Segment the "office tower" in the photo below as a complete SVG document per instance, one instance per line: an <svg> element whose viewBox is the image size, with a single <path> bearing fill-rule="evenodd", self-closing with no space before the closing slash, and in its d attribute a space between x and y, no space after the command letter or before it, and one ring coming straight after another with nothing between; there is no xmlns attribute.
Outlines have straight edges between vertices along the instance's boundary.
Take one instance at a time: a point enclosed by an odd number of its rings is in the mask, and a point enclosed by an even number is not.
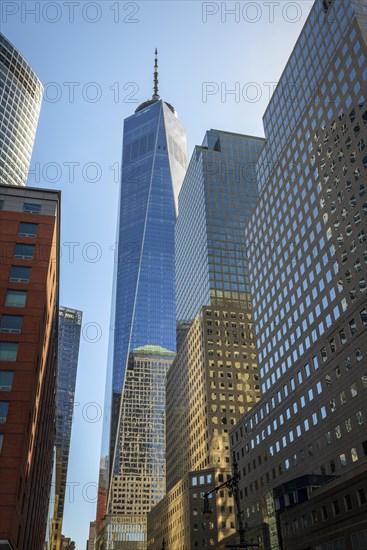
<svg viewBox="0 0 367 550"><path fill-rule="evenodd" d="M25 186L26 182L41 105L43 90L43 86L33 70L24 58L8 40L0 32L0 71L1 77L0 100L0 184Z"/></svg>
<svg viewBox="0 0 367 550"><path fill-rule="evenodd" d="M255 168L259 153L263 145L263 139L221 131L211 130L206 133L202 146L195 149L180 197L180 214L177 221L176 232L176 274L177 318L178 322L192 321L203 305L236 305L241 308L248 308L250 300L243 240L243 232L258 197Z"/></svg>
<svg viewBox="0 0 367 550"><path fill-rule="evenodd" d="M55 443L57 452L56 459L58 466L56 472L56 493L51 542L51 550L60 550L65 496L70 443L77 370L82 320L82 311L60 306L59 312L58 339L58 367L56 401L56 438Z"/></svg>
<svg viewBox="0 0 367 550"><path fill-rule="evenodd" d="M104 410L111 408L110 435L109 448L102 450L103 468L109 455L109 465L105 470L110 479L99 488L100 499L107 501L107 519L99 540L107 539L105 548L146 548L146 513L164 494L165 469L163 464L164 446L164 410L165 406L164 377L176 348L175 321L174 230L176 218L176 202L187 165L187 148L185 131L178 119L175 109L158 96L158 69L156 55L154 75L154 94L151 100L144 102L124 122L122 174L119 218L118 257L115 300L112 393ZM135 487L135 500L131 503L130 487ZM149 424L143 424L143 413ZM112 538L116 541L112 547L109 542ZM99 531L100 517L96 517ZM103 511L98 503L98 514ZM140 410L143 402L146 410Z"/></svg>
<svg viewBox="0 0 367 550"><path fill-rule="evenodd" d="M258 163L259 182L261 187L259 202L245 234L245 240L251 243L248 254L249 268L258 346L262 401L236 427L232 434L232 446L238 459L241 473L241 493L245 520L253 529L248 533L260 536L263 547L301 548L306 539L310 548L347 547L359 548L356 540L367 535L365 524L355 525L353 534L341 529L336 504L332 511L330 495L344 508L343 500L354 474L366 469L367 451L366 422L366 341L367 312L366 307L366 176L367 162L365 138L367 118L366 102L367 50L365 29L366 5L352 0L341 2L316 0L264 116L266 142ZM293 516L291 524L279 516L290 514L289 505L309 499L309 504L297 509L305 518ZM340 480L313 493L311 488L327 481L326 476L337 476ZM355 490L348 496L359 507ZM339 498L335 497L335 483L340 483ZM360 492L360 504L366 500Z"/></svg>
<svg viewBox="0 0 367 550"><path fill-rule="evenodd" d="M52 474L55 427L55 400L57 365L57 335L58 315L60 192L41 189L1 186L0 213L2 264L0 279L1 293L0 358L0 526L0 539L4 549L21 550L26 548L41 550L45 540L51 478Z"/></svg>
<svg viewBox="0 0 367 550"><path fill-rule="evenodd" d="M178 335L181 342L175 359L167 374L166 399L166 426L167 494L148 515L148 548L161 549L163 538L170 549L191 549L217 546L234 532L234 499L224 490L211 499L213 514L208 522L203 515L202 494L231 477L229 445L229 430L260 398L251 304L244 253L243 231L256 203L258 193L254 168L263 144L263 139L210 129L206 134L202 145L195 148L179 197L179 213L175 231L176 241L176 264Z"/></svg>

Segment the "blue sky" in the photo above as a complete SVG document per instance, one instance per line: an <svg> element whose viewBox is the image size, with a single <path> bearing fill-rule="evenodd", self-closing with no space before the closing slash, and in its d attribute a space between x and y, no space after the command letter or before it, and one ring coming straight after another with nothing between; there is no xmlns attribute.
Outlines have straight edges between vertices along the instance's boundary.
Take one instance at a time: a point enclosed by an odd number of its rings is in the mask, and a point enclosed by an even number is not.
<svg viewBox="0 0 367 550"><path fill-rule="evenodd" d="M110 313L118 196L118 171L121 155L123 119L132 114L137 105L152 96L154 47L159 49L159 90L162 98L173 104L188 133L190 155L195 144L200 144L207 129L214 128L263 137L262 116L311 7L309 0L295 2L283 0L263 2L137 1L104 0L99 2L79 1L37 1L3 0L1 8L1 30L32 65L45 87L45 92L27 185L62 189L61 275L60 304L83 310L83 333L80 351L63 532L76 541L77 550L84 549L90 521L94 519L100 450L105 379L110 328Z"/></svg>

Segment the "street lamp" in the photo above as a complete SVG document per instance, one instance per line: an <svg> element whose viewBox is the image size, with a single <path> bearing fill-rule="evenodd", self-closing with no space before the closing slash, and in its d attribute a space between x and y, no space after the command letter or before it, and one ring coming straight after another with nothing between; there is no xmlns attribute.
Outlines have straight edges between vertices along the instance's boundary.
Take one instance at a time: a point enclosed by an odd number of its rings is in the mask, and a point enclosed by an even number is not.
<svg viewBox="0 0 367 550"><path fill-rule="evenodd" d="M164 537L163 537L161 550L166 550L166 543Z"/></svg>
<svg viewBox="0 0 367 550"><path fill-rule="evenodd" d="M243 549L260 547L258 543L251 543L247 544L245 540L245 532L248 524L243 521L238 483L240 478L237 461L236 460L235 453L233 453L233 460L232 464L233 468L233 476L225 482L217 486L211 491L208 492L203 495L204 502L203 511L204 515L208 520L212 513L212 509L209 503L209 495L217 492L222 488L227 488L229 491L229 495L234 497L236 508L237 521L240 540L239 544L226 545L226 548L232 548Z"/></svg>

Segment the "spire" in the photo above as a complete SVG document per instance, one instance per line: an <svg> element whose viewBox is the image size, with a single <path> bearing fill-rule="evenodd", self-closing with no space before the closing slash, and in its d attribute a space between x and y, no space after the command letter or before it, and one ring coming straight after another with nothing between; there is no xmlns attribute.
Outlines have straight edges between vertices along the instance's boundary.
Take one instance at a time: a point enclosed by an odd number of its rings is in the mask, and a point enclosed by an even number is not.
<svg viewBox="0 0 367 550"><path fill-rule="evenodd" d="M158 93L158 52L156 47L155 51L155 55L154 74L154 93L152 97L152 99L157 100L161 99Z"/></svg>

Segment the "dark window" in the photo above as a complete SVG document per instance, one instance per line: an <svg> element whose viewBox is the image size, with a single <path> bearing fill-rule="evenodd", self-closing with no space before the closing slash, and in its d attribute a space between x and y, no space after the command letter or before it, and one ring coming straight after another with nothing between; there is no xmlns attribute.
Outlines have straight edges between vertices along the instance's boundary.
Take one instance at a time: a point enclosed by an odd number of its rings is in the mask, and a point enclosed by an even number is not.
<svg viewBox="0 0 367 550"><path fill-rule="evenodd" d="M346 511L348 511L352 509L352 503L351 498L349 494L348 494L344 496L344 503Z"/></svg>
<svg viewBox="0 0 367 550"><path fill-rule="evenodd" d="M18 243L15 245L14 258L19 259L23 259L32 260L34 256L35 245L33 244L28 244Z"/></svg>
<svg viewBox="0 0 367 550"><path fill-rule="evenodd" d="M5 302L5 306L8 307L24 307L26 302L27 292L27 291L8 289L7 292Z"/></svg>
<svg viewBox="0 0 367 550"><path fill-rule="evenodd" d="M3 361L16 361L19 344L14 342L0 342L0 360Z"/></svg>
<svg viewBox="0 0 367 550"><path fill-rule="evenodd" d="M328 516L327 507L326 506L322 506L321 510L322 514L322 518L325 522L328 518Z"/></svg>
<svg viewBox="0 0 367 550"><path fill-rule="evenodd" d="M332 508L334 517L335 516L339 515L340 511L339 509L339 505L337 500L336 500L332 502Z"/></svg>
<svg viewBox="0 0 367 550"><path fill-rule="evenodd" d="M3 315L1 319L1 321L0 332L5 333L20 333L21 331L22 324L23 320L23 316L9 315Z"/></svg>
<svg viewBox="0 0 367 550"><path fill-rule="evenodd" d="M7 418L8 410L9 403L6 401L0 401L0 423L5 423Z"/></svg>
<svg viewBox="0 0 367 550"><path fill-rule="evenodd" d="M12 266L11 270L10 279L11 282L29 282L30 279L31 269L30 267L20 266Z"/></svg>
<svg viewBox="0 0 367 550"><path fill-rule="evenodd" d="M41 209L41 204L38 204L25 202L23 205L23 212L36 214L40 213Z"/></svg>
<svg viewBox="0 0 367 550"><path fill-rule="evenodd" d="M21 222L19 226L18 235L19 236L32 237L36 237L38 232L38 224L31 223Z"/></svg>
<svg viewBox="0 0 367 550"><path fill-rule="evenodd" d="M13 380L14 372L12 371L0 370L0 391L11 391Z"/></svg>
<svg viewBox="0 0 367 550"><path fill-rule="evenodd" d="M365 505L367 501L366 502L366 497L365 492L363 488L361 488L357 490L358 501L360 506Z"/></svg>

